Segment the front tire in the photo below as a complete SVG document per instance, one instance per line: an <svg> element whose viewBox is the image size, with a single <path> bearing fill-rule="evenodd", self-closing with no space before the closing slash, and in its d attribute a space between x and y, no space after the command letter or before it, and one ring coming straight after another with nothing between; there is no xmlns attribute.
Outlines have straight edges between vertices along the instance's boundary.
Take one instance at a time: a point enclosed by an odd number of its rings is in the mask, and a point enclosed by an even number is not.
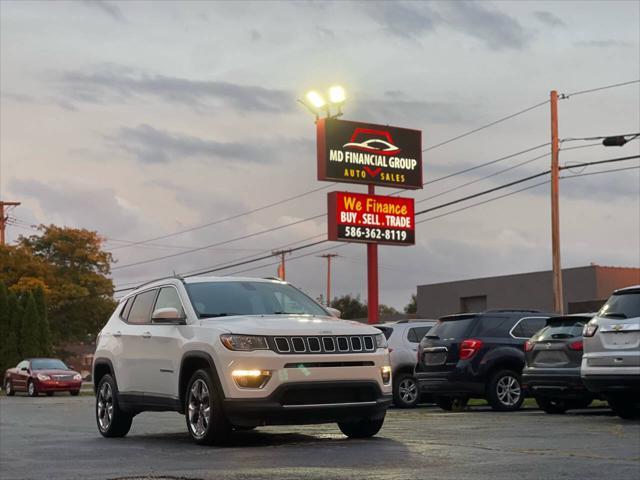
<svg viewBox="0 0 640 480"><path fill-rule="evenodd" d="M489 404L494 411L515 411L520 409L524 399L523 391L521 385L520 374L512 370L500 370L492 375L488 384L487 399Z"/></svg>
<svg viewBox="0 0 640 480"><path fill-rule="evenodd" d="M189 382L185 395L185 415L188 431L192 438L197 444L206 445L222 445L228 441L233 427L229 422L222 409L222 399L216 388L209 370L200 369L193 374Z"/></svg>
<svg viewBox="0 0 640 480"><path fill-rule="evenodd" d="M401 408L413 408L418 404L420 396L419 388L416 379L410 374L406 373L404 374L400 374L394 382L393 395L393 402L396 407Z"/></svg>
<svg viewBox="0 0 640 480"><path fill-rule="evenodd" d="M568 408L567 402L563 400L545 397L535 397L536 402L540 408L549 414L561 414L565 413Z"/></svg>
<svg viewBox="0 0 640 480"><path fill-rule="evenodd" d="M37 397L38 395L38 393L35 385L33 381L31 380L28 381L27 390L27 395L30 397Z"/></svg>
<svg viewBox="0 0 640 480"><path fill-rule="evenodd" d="M380 419L366 419L354 422L339 422L338 425L343 434L350 438L369 438L377 434L380 430L384 422L384 416Z"/></svg>
<svg viewBox="0 0 640 480"><path fill-rule="evenodd" d="M10 380L6 380L4 388L5 388L5 394L8 396L14 396L15 394L15 390L14 392L12 384Z"/></svg>
<svg viewBox="0 0 640 480"><path fill-rule="evenodd" d="M99 432L105 437L123 437L127 434L131 427L133 417L134 416L120 409L117 397L117 389L115 381L111 375L107 374L101 378L97 389L95 406L96 420Z"/></svg>

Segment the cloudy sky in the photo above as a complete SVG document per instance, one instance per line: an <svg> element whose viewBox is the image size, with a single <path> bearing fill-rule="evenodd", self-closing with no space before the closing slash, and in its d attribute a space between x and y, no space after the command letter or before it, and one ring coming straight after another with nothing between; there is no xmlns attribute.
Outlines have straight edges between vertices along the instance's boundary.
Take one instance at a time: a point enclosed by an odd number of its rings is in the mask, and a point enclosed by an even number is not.
<svg viewBox="0 0 640 480"><path fill-rule="evenodd" d="M301 220L326 213L326 192L341 188L362 192L360 186L336 186L316 181L314 118L295 102L310 88L324 89L337 82L348 90L345 118L422 129L424 149L547 99L552 88L566 94L640 78L640 5L637 1L509 2L120 2L103 0L67 2L0 2L1 24L0 197L23 202L12 214L19 224L9 228L9 240L30 232L28 224L53 223L98 230L117 261L112 272L117 287L175 272L180 273L258 256L288 244L300 245L324 238L326 219ZM454 213L472 201L420 216L415 247L380 247L380 301L401 308L420 284L551 268L548 184L504 198ZM637 169L566 179L561 184L562 259L564 267L598 265L640 266L640 178ZM548 104L512 119L424 153L424 182L549 142ZM640 84L571 96L559 103L560 135L563 139L640 131ZM287 267L287 278L314 296L323 292L326 272L319 250L335 251L334 294L354 293L366 298L365 246L327 243L294 253ZM437 182L406 194L420 200L421 210L549 168L548 146ZM591 147L561 151L561 164L638 154L640 141L619 148ZM264 276L276 273L271 259L220 272ZM570 175L639 165L637 161L565 172ZM299 195L296 199L227 221L218 221ZM228 240L290 223L294 225L238 241ZM564 147L580 146L595 142L566 141Z"/></svg>

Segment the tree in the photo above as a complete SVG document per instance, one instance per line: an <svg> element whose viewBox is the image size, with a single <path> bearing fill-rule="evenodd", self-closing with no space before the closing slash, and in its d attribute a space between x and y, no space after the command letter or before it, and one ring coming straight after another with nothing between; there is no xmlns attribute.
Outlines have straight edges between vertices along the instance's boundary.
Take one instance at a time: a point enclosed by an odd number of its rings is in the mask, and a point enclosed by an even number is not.
<svg viewBox="0 0 640 480"><path fill-rule="evenodd" d="M393 307L382 304L379 304L379 309L378 307L379 315L381 316L385 316L396 315L400 313Z"/></svg>
<svg viewBox="0 0 640 480"><path fill-rule="evenodd" d="M417 295L412 293L410 302L404 308L404 312L408 314L413 314L417 313Z"/></svg>
<svg viewBox="0 0 640 480"><path fill-rule="evenodd" d="M20 236L16 246L0 246L0 279L5 281L10 291L21 294L43 288L46 298L46 311L51 333L51 341L55 343L86 339L87 335L95 335L104 324L115 307L113 296L113 283L109 277L112 258L111 254L102 250L103 239L95 232L52 225L47 226L41 225L39 234L26 237Z"/></svg>
<svg viewBox="0 0 640 480"><path fill-rule="evenodd" d="M366 304L362 303L359 296L360 295L353 297L349 294L339 297L335 297L331 302L330 306L341 311L341 318L346 319L354 319L367 317L367 308Z"/></svg>
<svg viewBox="0 0 640 480"><path fill-rule="evenodd" d="M33 294L38 314L37 333L37 337L39 349L42 356L49 356L51 352L50 326L48 320L46 308L46 301L44 289L41 287L37 287L33 292Z"/></svg>
<svg viewBox="0 0 640 480"><path fill-rule="evenodd" d="M38 339L37 327L39 322L39 316L35 300L33 294L29 293L26 297L26 301L22 321L20 339L20 353L23 358L27 358L36 357L41 355Z"/></svg>

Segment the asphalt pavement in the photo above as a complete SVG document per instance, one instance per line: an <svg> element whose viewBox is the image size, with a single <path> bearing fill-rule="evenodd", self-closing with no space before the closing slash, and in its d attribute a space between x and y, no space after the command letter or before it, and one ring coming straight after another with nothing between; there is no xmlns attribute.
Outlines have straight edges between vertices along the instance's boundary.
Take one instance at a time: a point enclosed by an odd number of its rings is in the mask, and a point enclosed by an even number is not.
<svg viewBox="0 0 640 480"><path fill-rule="evenodd" d="M93 414L93 397L56 396L52 397L0 397L0 478L4 480L23 479L184 479L280 479L284 480L315 479L383 480L410 479L570 479L609 478L620 480L640 478L640 422L623 421L601 407L562 415L549 415L533 408L514 413L496 413L482 406L461 412L445 412L435 407L424 407L412 410L389 410L384 427L377 437L367 440L347 440L334 425L269 427L235 434L231 444L225 447L204 447L193 444L187 434L183 416L173 413L145 413L136 417L130 435L121 439L105 439L98 434Z"/></svg>

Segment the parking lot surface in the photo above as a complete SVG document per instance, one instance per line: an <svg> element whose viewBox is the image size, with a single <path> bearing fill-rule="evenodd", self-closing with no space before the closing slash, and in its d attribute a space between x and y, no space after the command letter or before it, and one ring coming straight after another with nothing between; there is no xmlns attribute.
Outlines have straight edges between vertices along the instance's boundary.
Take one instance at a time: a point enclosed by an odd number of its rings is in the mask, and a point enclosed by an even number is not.
<svg viewBox="0 0 640 480"><path fill-rule="evenodd" d="M475 407L468 411L448 413L433 407L404 410L391 409L379 437L368 440L347 440L334 425L271 427L236 434L228 447L204 447L193 444L187 434L183 416L173 413L144 413L135 418L131 432L124 439L105 439L98 434L93 415L93 397L0 397L0 479L130 479L165 478L196 479L362 479L375 480L408 479L580 479L589 478L638 479L640 474L640 423L620 420L605 409L590 409L564 415L549 415L533 408L514 413L495 413L484 407Z"/></svg>

